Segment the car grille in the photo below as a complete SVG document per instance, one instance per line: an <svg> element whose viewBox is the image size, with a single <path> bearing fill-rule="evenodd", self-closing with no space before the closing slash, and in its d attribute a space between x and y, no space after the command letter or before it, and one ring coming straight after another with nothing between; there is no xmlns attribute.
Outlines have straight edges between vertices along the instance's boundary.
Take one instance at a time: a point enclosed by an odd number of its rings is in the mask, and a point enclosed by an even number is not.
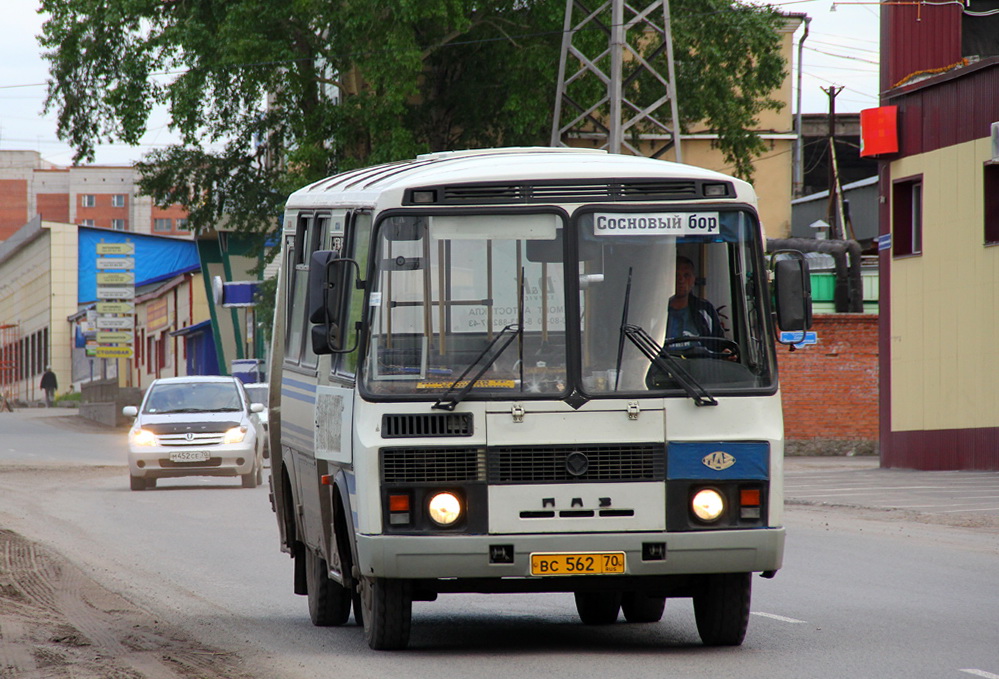
<svg viewBox="0 0 999 679"><path fill-rule="evenodd" d="M185 434L161 434L157 436L159 445L166 447L199 447L212 446L221 444L224 438L224 432L200 432L196 433L193 432Z"/></svg>
<svg viewBox="0 0 999 679"><path fill-rule="evenodd" d="M384 483L461 482L488 480L490 484L530 484L555 483L664 481L666 476L666 453L664 443L645 444L552 446L514 446L479 448L388 448L382 449L382 479Z"/></svg>

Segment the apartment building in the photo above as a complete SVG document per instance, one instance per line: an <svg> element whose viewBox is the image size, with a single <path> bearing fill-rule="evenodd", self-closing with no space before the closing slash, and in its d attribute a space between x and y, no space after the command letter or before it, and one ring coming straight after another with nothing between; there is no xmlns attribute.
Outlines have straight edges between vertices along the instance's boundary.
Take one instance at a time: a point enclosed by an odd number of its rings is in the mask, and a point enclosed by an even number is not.
<svg viewBox="0 0 999 679"><path fill-rule="evenodd" d="M93 165L64 167L47 162L35 151L2 150L0 154L0 241L4 241L36 216L46 221L109 229L133 233L189 237L185 210L178 205L161 208L153 204L151 197L140 195L137 183L140 174L134 167Z"/></svg>

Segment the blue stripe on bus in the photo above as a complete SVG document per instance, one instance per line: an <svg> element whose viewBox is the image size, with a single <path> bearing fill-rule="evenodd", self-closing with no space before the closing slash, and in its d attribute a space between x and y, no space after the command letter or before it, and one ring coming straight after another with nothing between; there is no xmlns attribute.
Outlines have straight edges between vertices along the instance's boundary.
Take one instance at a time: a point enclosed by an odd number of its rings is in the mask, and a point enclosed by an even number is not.
<svg viewBox="0 0 999 679"><path fill-rule="evenodd" d="M765 442L671 442L667 445L667 479L692 479L721 480L752 479L765 480L769 478L769 444Z"/></svg>
<svg viewBox="0 0 999 679"><path fill-rule="evenodd" d="M311 383L304 382L292 379L286 377L282 377L282 385L290 385L310 392L314 394L316 391L316 385Z"/></svg>
<svg viewBox="0 0 999 679"><path fill-rule="evenodd" d="M281 393L282 396L301 401L310 404L314 404L316 399L315 394L303 394L287 389L282 388Z"/></svg>

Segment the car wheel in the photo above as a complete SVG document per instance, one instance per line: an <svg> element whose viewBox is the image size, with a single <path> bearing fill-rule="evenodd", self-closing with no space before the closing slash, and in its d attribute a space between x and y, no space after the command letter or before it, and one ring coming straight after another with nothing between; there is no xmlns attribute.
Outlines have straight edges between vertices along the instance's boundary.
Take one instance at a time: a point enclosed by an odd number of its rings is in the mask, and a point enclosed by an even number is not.
<svg viewBox="0 0 999 679"><path fill-rule="evenodd" d="M255 459L253 468L250 472L241 475L242 488L254 488L259 485L258 476L258 465Z"/></svg>
<svg viewBox="0 0 999 679"><path fill-rule="evenodd" d="M616 623L622 603L622 596L620 592L575 592L574 596L578 615L583 623L589 625L606 625Z"/></svg>
<svg viewBox="0 0 999 679"><path fill-rule="evenodd" d="M666 602L665 596L655 596L642 592L627 592L623 595L621 607L625 618L629 623L652 623L660 621L663 615Z"/></svg>
<svg viewBox="0 0 999 679"><path fill-rule="evenodd" d="M373 650L395 650L404 649L408 644L410 633L412 610L412 596L411 583L407 580L370 577L361 576L360 581L363 625L366 639Z"/></svg>
<svg viewBox="0 0 999 679"><path fill-rule="evenodd" d="M351 592L327 576L327 563L311 549L306 549L306 575L310 618L314 626L341 626L349 619L351 608Z"/></svg>
<svg viewBox="0 0 999 679"><path fill-rule="evenodd" d="M742 644L746 633L750 611L751 587L751 573L733 573L706 576L700 590L693 598L693 605L698 632L704 644L710 646L737 646Z"/></svg>
<svg viewBox="0 0 999 679"><path fill-rule="evenodd" d="M140 491L146 489L146 482L144 478L134 476L130 476L130 489L133 491Z"/></svg>

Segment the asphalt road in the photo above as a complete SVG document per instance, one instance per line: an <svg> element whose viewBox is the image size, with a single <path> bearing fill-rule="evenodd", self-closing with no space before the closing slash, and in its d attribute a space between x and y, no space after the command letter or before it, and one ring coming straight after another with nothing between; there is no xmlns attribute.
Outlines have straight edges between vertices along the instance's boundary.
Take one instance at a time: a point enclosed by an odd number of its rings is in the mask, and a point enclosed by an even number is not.
<svg viewBox="0 0 999 679"><path fill-rule="evenodd" d="M305 599L291 594L291 560L278 551L276 528L265 488L241 489L237 479L169 479L154 491L129 492L124 461L124 432L103 430L62 412L0 413L0 526L49 547L106 590L120 595L155 620L169 623L191 640L180 659L216 654L220 663L204 676L300 679L319 677L622 677L991 677L999 679L999 531L987 506L999 485L999 476L878 470L874 459L788 459L788 541L784 567L774 580L754 579L753 613L745 644L737 649L707 649L699 644L689 600L671 600L660 624L587 627L579 623L569 595L454 595L415 605L411 650L382 654L368 650L359 627L315 628L309 623ZM126 656L124 664L146 678L200 676L169 670L183 663L165 663L166 650L151 656ZM28 662L22 648L0 644L0 662ZM0 640L10 626L0 586ZM907 498L920 508L886 506L889 496L899 506ZM981 508L965 504L971 495L983 496ZM107 652L100 639L90 641L92 651ZM71 613L93 602L85 601L64 608Z"/></svg>

